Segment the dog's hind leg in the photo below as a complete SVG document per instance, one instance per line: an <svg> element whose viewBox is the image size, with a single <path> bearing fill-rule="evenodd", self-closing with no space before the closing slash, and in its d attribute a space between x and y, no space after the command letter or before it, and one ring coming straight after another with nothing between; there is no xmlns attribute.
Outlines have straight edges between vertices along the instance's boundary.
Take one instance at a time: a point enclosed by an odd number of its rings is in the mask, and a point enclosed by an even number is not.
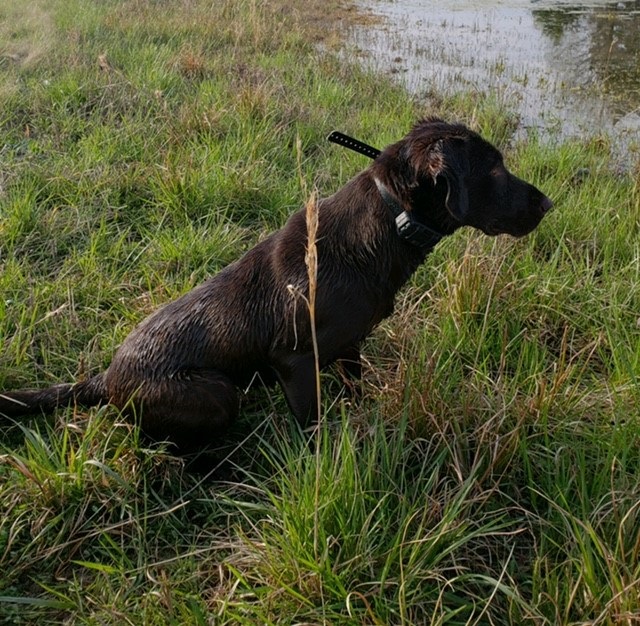
<svg viewBox="0 0 640 626"><path fill-rule="evenodd" d="M228 426L238 416L239 402L236 387L227 376L217 371L205 370L181 371L168 380L143 384L134 398L134 403L140 410L139 422L144 433L157 441L169 441L175 445L180 453L186 453L198 449L202 449L219 441Z"/></svg>

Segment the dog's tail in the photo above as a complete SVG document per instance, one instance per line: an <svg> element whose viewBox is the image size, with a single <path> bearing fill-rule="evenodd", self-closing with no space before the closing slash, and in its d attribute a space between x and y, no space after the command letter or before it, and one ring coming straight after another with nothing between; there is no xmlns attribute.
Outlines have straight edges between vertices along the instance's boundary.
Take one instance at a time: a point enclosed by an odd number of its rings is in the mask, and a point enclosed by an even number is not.
<svg viewBox="0 0 640 626"><path fill-rule="evenodd" d="M0 392L0 416L13 418L42 412L49 413L58 407L71 405L75 403L85 406L92 406L108 401L102 373L84 381L73 384L69 383L59 384L40 390L19 390L8 392Z"/></svg>

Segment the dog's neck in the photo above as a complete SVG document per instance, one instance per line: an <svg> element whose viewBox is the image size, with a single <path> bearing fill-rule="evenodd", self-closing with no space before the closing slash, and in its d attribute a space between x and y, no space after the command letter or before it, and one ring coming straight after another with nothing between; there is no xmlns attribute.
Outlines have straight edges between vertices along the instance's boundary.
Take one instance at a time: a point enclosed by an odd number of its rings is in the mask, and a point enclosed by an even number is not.
<svg viewBox="0 0 640 626"><path fill-rule="evenodd" d="M372 177L384 202L393 215L399 237L419 250L426 255L449 233L440 231L430 227L415 219L412 213L405 210L392 192L376 175ZM375 160L382 154L380 150L358 140L334 130L326 139Z"/></svg>
<svg viewBox="0 0 640 626"><path fill-rule="evenodd" d="M374 181L385 204L394 216L397 232L400 238L426 253L432 250L446 234L425 225L415 219L411 214L403 208L395 196L383 182L378 178L374 176Z"/></svg>

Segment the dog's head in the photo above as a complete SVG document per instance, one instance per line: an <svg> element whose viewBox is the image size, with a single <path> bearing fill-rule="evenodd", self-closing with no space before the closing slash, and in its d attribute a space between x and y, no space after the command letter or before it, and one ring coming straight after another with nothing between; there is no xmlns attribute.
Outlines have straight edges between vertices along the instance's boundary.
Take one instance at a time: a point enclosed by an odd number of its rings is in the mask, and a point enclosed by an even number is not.
<svg viewBox="0 0 640 626"><path fill-rule="evenodd" d="M551 200L535 187L511 174L505 167L501 153L476 133L462 125L450 124L438 119L428 119L418 123L404 139L384 150L375 163L376 169L393 190L407 210L411 210L416 218L433 226L433 218L445 232L450 232L463 225L474 226L490 236L505 233L515 236L522 236L532 231L552 206Z"/></svg>

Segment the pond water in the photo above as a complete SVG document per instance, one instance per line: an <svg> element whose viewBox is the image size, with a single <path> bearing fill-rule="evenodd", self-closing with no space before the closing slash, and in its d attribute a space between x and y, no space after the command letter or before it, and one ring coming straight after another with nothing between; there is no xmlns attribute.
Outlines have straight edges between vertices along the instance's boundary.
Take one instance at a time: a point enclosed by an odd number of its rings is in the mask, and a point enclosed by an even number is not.
<svg viewBox="0 0 640 626"><path fill-rule="evenodd" d="M521 133L533 129L546 136L563 138L605 132L614 137L614 144L625 159L637 158L640 147L640 0L578 3L559 0L394 0L359 0L360 8L381 17L353 31L352 40L364 63L378 70L392 73L416 94L475 90L493 94L520 115Z"/></svg>

